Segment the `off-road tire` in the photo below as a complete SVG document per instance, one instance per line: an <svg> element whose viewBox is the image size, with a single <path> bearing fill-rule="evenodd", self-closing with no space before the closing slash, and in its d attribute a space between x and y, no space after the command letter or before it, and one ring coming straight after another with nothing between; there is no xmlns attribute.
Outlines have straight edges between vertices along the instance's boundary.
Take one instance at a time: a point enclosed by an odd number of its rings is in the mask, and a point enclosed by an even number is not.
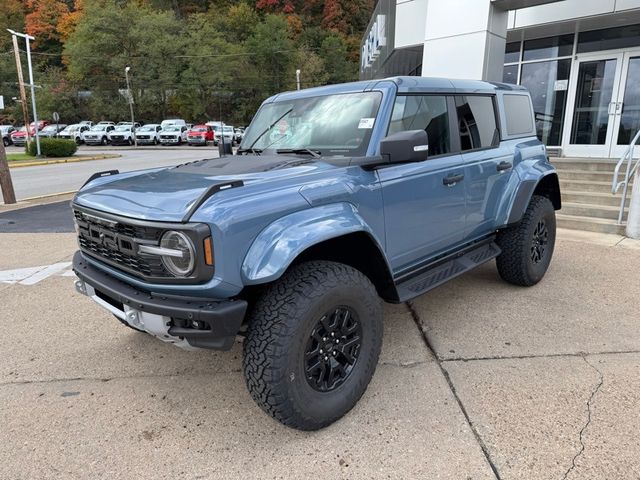
<svg viewBox="0 0 640 480"><path fill-rule="evenodd" d="M279 280L267 288L251 309L244 347L243 368L247 387L254 400L266 413L287 426L302 430L317 430L330 424L342 417L354 406L364 393L375 371L382 343L383 329L382 303L375 288L366 276L357 270L344 264L322 261L312 261L294 266ZM312 387L305 372L305 354L311 334L328 311L342 307L351 309L360 323L361 343L351 370L342 383L328 391L320 391Z"/></svg>
<svg viewBox="0 0 640 480"><path fill-rule="evenodd" d="M556 221L554 207L549 199L542 196L534 195L531 200L523 217L519 223L498 233L497 243L503 251L496 259L498 271L502 279L510 283L521 286L532 286L538 283L544 276L549 266L554 250L556 234ZM544 223L547 231L544 251L537 262L532 259L535 255L533 250L536 246L536 229L539 228L540 222Z"/></svg>

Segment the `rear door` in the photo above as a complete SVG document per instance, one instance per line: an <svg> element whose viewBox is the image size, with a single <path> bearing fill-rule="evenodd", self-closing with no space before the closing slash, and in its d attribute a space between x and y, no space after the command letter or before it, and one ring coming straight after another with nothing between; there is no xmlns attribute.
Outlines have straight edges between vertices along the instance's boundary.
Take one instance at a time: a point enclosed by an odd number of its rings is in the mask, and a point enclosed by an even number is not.
<svg viewBox="0 0 640 480"><path fill-rule="evenodd" d="M513 170L513 159L512 150L500 148L500 137L495 97L490 95L460 95L455 97L455 107L458 131L465 174L466 204L466 225L465 240L470 240L487 234L495 229L495 222L498 206Z"/></svg>
<svg viewBox="0 0 640 480"><path fill-rule="evenodd" d="M429 159L421 162L394 165L377 169L383 190L387 254L394 272L410 269L425 260L460 243L465 235L465 211L466 197L464 185L464 163L459 151L459 140L452 115L453 98L443 95L397 95L388 134L409 130L425 129L429 137Z"/></svg>

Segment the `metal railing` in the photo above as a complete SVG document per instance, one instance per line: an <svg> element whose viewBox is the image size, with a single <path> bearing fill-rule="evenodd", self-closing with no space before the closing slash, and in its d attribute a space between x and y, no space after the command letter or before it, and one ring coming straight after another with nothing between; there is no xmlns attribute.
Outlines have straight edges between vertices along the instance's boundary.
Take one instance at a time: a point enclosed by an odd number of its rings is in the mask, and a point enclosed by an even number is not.
<svg viewBox="0 0 640 480"><path fill-rule="evenodd" d="M625 205L628 192L629 183L638 169L640 164L640 158L636 159L634 165L634 150L640 140L640 129L633 139L625 152L616 165L613 177L612 186L612 194L616 194L622 186L623 190L618 219L618 223L619 225L623 223ZM623 181L619 182L618 181L620 170L625 161L627 162L625 176Z"/></svg>

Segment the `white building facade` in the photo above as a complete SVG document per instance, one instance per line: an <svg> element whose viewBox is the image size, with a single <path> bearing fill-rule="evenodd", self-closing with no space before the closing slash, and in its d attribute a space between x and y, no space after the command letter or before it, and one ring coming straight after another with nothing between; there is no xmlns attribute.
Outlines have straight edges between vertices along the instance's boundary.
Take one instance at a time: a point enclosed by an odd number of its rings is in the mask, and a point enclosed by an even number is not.
<svg viewBox="0 0 640 480"><path fill-rule="evenodd" d="M521 84L531 90L539 138L551 149L566 157L619 158L640 127L640 0L380 0L377 5L362 45L361 79L380 78L397 75L416 75L455 78L470 78Z"/></svg>

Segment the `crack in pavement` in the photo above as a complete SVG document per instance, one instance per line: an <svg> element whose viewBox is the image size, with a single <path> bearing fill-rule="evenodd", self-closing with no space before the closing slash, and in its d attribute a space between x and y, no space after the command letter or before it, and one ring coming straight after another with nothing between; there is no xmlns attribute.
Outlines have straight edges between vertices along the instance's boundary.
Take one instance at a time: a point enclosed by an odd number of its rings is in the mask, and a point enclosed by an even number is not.
<svg viewBox="0 0 640 480"><path fill-rule="evenodd" d="M488 464L497 480L501 480L497 467L491 457L487 447L473 423L464 405L459 397L447 370L445 368L442 361L435 351L428 337L422 327L418 313L411 302L405 302L428 350L433 354L435 361L439 368L448 386L477 442Z"/></svg>
<svg viewBox="0 0 640 480"><path fill-rule="evenodd" d="M576 460L584 453L585 447L583 436L591 421L591 411L592 401L594 400L595 396L603 384L604 378L602 372L587 360L586 356L581 356L587 365L597 372L598 376L598 382L592 392L587 402L587 420L581 429L579 435L580 448L573 458L570 466L562 477L562 480L566 480L571 473L576 467Z"/></svg>
<svg viewBox="0 0 640 480"><path fill-rule="evenodd" d="M570 357L575 357L584 358L585 356L612 355L639 354L640 350L620 350L618 351L579 352L571 353L572 352L563 353L512 355L501 355L482 357L458 357L448 358L437 356L438 360L444 363L451 362L464 362L481 361L502 360L547 358Z"/></svg>

